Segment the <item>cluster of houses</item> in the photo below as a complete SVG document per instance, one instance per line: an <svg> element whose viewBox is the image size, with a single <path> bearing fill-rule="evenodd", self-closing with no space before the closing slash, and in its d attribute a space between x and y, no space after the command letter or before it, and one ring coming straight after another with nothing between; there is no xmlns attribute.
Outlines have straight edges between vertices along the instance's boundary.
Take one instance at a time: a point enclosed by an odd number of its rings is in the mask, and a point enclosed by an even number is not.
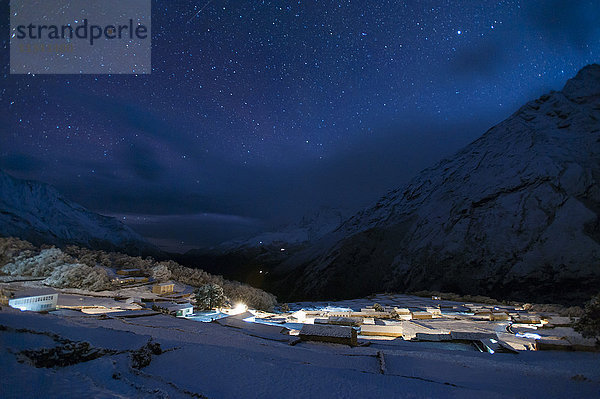
<svg viewBox="0 0 600 399"><path fill-rule="evenodd" d="M141 287L151 285L151 290L141 298L131 298L125 302L129 305L134 303L142 307L150 308L155 311L179 317L191 316L194 312L193 305L188 301L192 290L185 288L175 291L175 282L151 282L148 276L141 269L132 269L113 270L112 281L122 288ZM67 300L67 302L63 299L64 306L59 306L59 294L56 290L49 288L41 288L11 287L0 289L0 304L25 311L33 311L37 312L52 311L63 307L69 309L78 309L88 312L94 307L93 300L86 300L80 304ZM131 309L130 305L122 308L106 309L112 311ZM101 310L105 307L98 302L97 308Z"/></svg>
<svg viewBox="0 0 600 399"><path fill-rule="evenodd" d="M193 305L184 298L189 298L190 293L180 292L178 293L174 291L175 285L172 281L154 284L151 292L167 300L163 301L154 301L152 304L152 309L160 312L178 317L184 317L191 316L194 312Z"/></svg>
<svg viewBox="0 0 600 399"><path fill-rule="evenodd" d="M596 343L584 341L569 326L574 322L570 318L532 313L515 306L499 306L442 301L438 296L430 299L398 295L391 303L403 306L363 306L357 311L346 308L332 308L304 309L293 312L273 313L250 312L244 309L241 314L217 320L221 324L268 335L272 339L287 339L296 335L300 341L321 341L355 346L363 344L367 339L388 340L448 342L468 342L489 353L547 349L580 350L598 350ZM87 308L95 308L92 313L115 312L117 317L137 317L144 315L163 313L178 317L188 317L194 315L194 307L190 300L193 288L172 282L153 282L138 269L123 269L115 272L114 281L120 284L135 285L133 292L142 296L127 300L128 308L123 302L105 297L101 300L96 297L86 296L73 299L73 295L64 294L61 307L58 291L50 288L8 287L0 290L0 304L25 311L46 312L61 308L76 309L89 313ZM127 289L118 292L131 292ZM565 330L573 332L566 335Z"/></svg>
<svg viewBox="0 0 600 399"><path fill-rule="evenodd" d="M360 326L377 325L376 320L383 320L390 319L402 321L419 320L430 320L440 318L447 315L469 314L469 319L485 321L506 321L510 320L521 323L532 324L542 323L540 317L536 315L531 315L515 309L492 307L472 304L445 306L440 304L436 306L426 306L417 308L381 307L377 305L363 308L359 311L352 311L302 310L295 312L288 316L290 321L303 323L308 320L312 324L332 324L354 326Z"/></svg>
<svg viewBox="0 0 600 399"><path fill-rule="evenodd" d="M150 302L141 303L150 307L155 311L180 317L191 316L194 312L193 305L189 302L190 292L183 291L179 292L175 292L175 283L171 282L157 282L152 285L152 293L161 298L154 299ZM149 277L140 269L129 268L131 269L125 269L117 270L113 276L112 281L124 287L149 284Z"/></svg>
<svg viewBox="0 0 600 399"><path fill-rule="evenodd" d="M378 305L363 307L359 311L325 308L317 310L302 310L275 315L263 315L254 321L291 327L290 334L297 335L301 341L312 341L331 342L353 346L361 345L373 340L392 340L467 343L473 345L480 350L489 353L555 349L570 350L598 350L594 340L586 340L570 328L564 329L573 323L572 319L555 315L542 315L528 312L518 307L451 303L443 302L438 298L427 299L409 298L400 298L410 303L409 307L383 306Z"/></svg>
<svg viewBox="0 0 600 399"><path fill-rule="evenodd" d="M30 289L20 290L15 291L3 290L0 293L0 305L4 305L24 311L32 311L37 312L52 311L58 308L58 300L59 294L56 290L49 288L34 288ZM188 301L180 302L175 301L155 299L151 302L146 302L139 300L139 304L144 304L156 311L179 317L184 317L192 315L194 311L193 305ZM175 283L161 283L153 285L152 292L159 296L163 295L167 296L175 294L173 290ZM72 309L79 309L78 306L63 306ZM81 308L88 308L93 307L88 305L82 305Z"/></svg>
<svg viewBox="0 0 600 399"><path fill-rule="evenodd" d="M111 279L112 282L122 286L129 286L137 284L141 284L149 282L149 279L141 269L120 269L122 270L117 270Z"/></svg>

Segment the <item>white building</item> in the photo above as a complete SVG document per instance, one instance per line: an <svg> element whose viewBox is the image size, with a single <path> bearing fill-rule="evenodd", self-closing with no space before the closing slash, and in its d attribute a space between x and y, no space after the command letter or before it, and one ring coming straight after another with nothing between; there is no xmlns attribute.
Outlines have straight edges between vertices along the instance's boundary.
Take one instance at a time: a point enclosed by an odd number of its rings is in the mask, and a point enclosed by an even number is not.
<svg viewBox="0 0 600 399"><path fill-rule="evenodd" d="M179 317L183 317L188 316L193 314L193 305L189 303L182 304L170 303L156 303L153 307L162 312Z"/></svg>
<svg viewBox="0 0 600 399"><path fill-rule="evenodd" d="M55 310L57 306L58 293L54 290L49 288L43 288L41 289L34 289L17 292L9 298L8 303L9 306L25 311L44 311Z"/></svg>

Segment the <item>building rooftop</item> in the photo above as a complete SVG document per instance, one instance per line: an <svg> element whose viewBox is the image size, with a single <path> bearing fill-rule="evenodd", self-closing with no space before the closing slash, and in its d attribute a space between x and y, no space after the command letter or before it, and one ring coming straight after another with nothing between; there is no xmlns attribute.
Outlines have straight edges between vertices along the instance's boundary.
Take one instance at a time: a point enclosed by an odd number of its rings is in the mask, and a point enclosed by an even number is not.
<svg viewBox="0 0 600 399"><path fill-rule="evenodd" d="M180 310L187 309L194 306L190 303L180 304L172 303L168 303L166 304L157 304L157 306L170 311L175 311Z"/></svg>
<svg viewBox="0 0 600 399"><path fill-rule="evenodd" d="M33 289L29 289L16 292L14 294L13 298L17 298L34 297L55 294L57 294L57 291L51 288L35 288Z"/></svg>
<svg viewBox="0 0 600 399"><path fill-rule="evenodd" d="M304 324L300 332L300 335L309 335L327 337L352 338L352 331L354 331L351 327L332 325L318 325Z"/></svg>

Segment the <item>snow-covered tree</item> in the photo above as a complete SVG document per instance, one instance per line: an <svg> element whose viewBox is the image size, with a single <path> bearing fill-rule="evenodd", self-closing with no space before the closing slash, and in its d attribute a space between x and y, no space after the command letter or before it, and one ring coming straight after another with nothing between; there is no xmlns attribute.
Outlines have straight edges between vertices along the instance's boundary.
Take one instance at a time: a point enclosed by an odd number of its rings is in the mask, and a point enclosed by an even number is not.
<svg viewBox="0 0 600 399"><path fill-rule="evenodd" d="M33 256L34 251L35 249L31 243L12 237L0 237L0 267L10 262L13 262L17 256L26 251L29 256Z"/></svg>
<svg viewBox="0 0 600 399"><path fill-rule="evenodd" d="M217 284L205 284L198 288L195 294L196 302L198 307L203 310L210 310L218 307L222 307L226 303L226 298L223 291L223 288Z"/></svg>
<svg viewBox="0 0 600 399"><path fill-rule="evenodd" d="M151 269L152 276L155 280L163 282L168 280L171 278L172 274L168 267L164 264L160 263L155 266Z"/></svg>
<svg viewBox="0 0 600 399"><path fill-rule="evenodd" d="M47 285L59 288L77 288L95 291L110 289L112 285L106 270L100 267L92 267L81 264L67 264L57 267L54 271L44 282Z"/></svg>
<svg viewBox="0 0 600 399"><path fill-rule="evenodd" d="M56 248L48 248L42 250L39 254L32 256L31 251L24 251L7 264L2 267L2 272L15 276L17 275L39 277L47 277L43 282L47 285L59 288L78 288L96 291L111 288L111 282L105 269L98 267L93 267L75 262L73 258Z"/></svg>
<svg viewBox="0 0 600 399"><path fill-rule="evenodd" d="M71 259L60 250L56 248L49 248L41 251L38 255L32 256L26 252L22 253L11 262L3 266L2 271L13 276L17 275L39 277L43 277L50 276L56 268L65 264L70 263Z"/></svg>
<svg viewBox="0 0 600 399"><path fill-rule="evenodd" d="M600 335L600 294L598 294L589 301L586 305L584 310L584 314L576 324L575 329L581 333L585 337L594 338L599 339Z"/></svg>

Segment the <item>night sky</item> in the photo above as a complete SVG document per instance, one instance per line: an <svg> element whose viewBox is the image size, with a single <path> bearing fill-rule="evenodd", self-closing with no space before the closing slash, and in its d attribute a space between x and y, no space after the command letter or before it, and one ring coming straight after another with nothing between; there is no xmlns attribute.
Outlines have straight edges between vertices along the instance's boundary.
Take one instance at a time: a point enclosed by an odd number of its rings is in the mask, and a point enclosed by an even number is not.
<svg viewBox="0 0 600 399"><path fill-rule="evenodd" d="M0 168L18 177L31 178L53 184L69 198L99 213L116 215L143 234L169 249L183 250L266 229L323 206L354 210L375 201L382 194L403 184L422 169L466 145L528 101L552 89L559 90L581 67L600 60L600 1L366 1L207 1L157 0L152 2L152 75L9 75L9 2L1 2L2 40L0 84Z"/></svg>

